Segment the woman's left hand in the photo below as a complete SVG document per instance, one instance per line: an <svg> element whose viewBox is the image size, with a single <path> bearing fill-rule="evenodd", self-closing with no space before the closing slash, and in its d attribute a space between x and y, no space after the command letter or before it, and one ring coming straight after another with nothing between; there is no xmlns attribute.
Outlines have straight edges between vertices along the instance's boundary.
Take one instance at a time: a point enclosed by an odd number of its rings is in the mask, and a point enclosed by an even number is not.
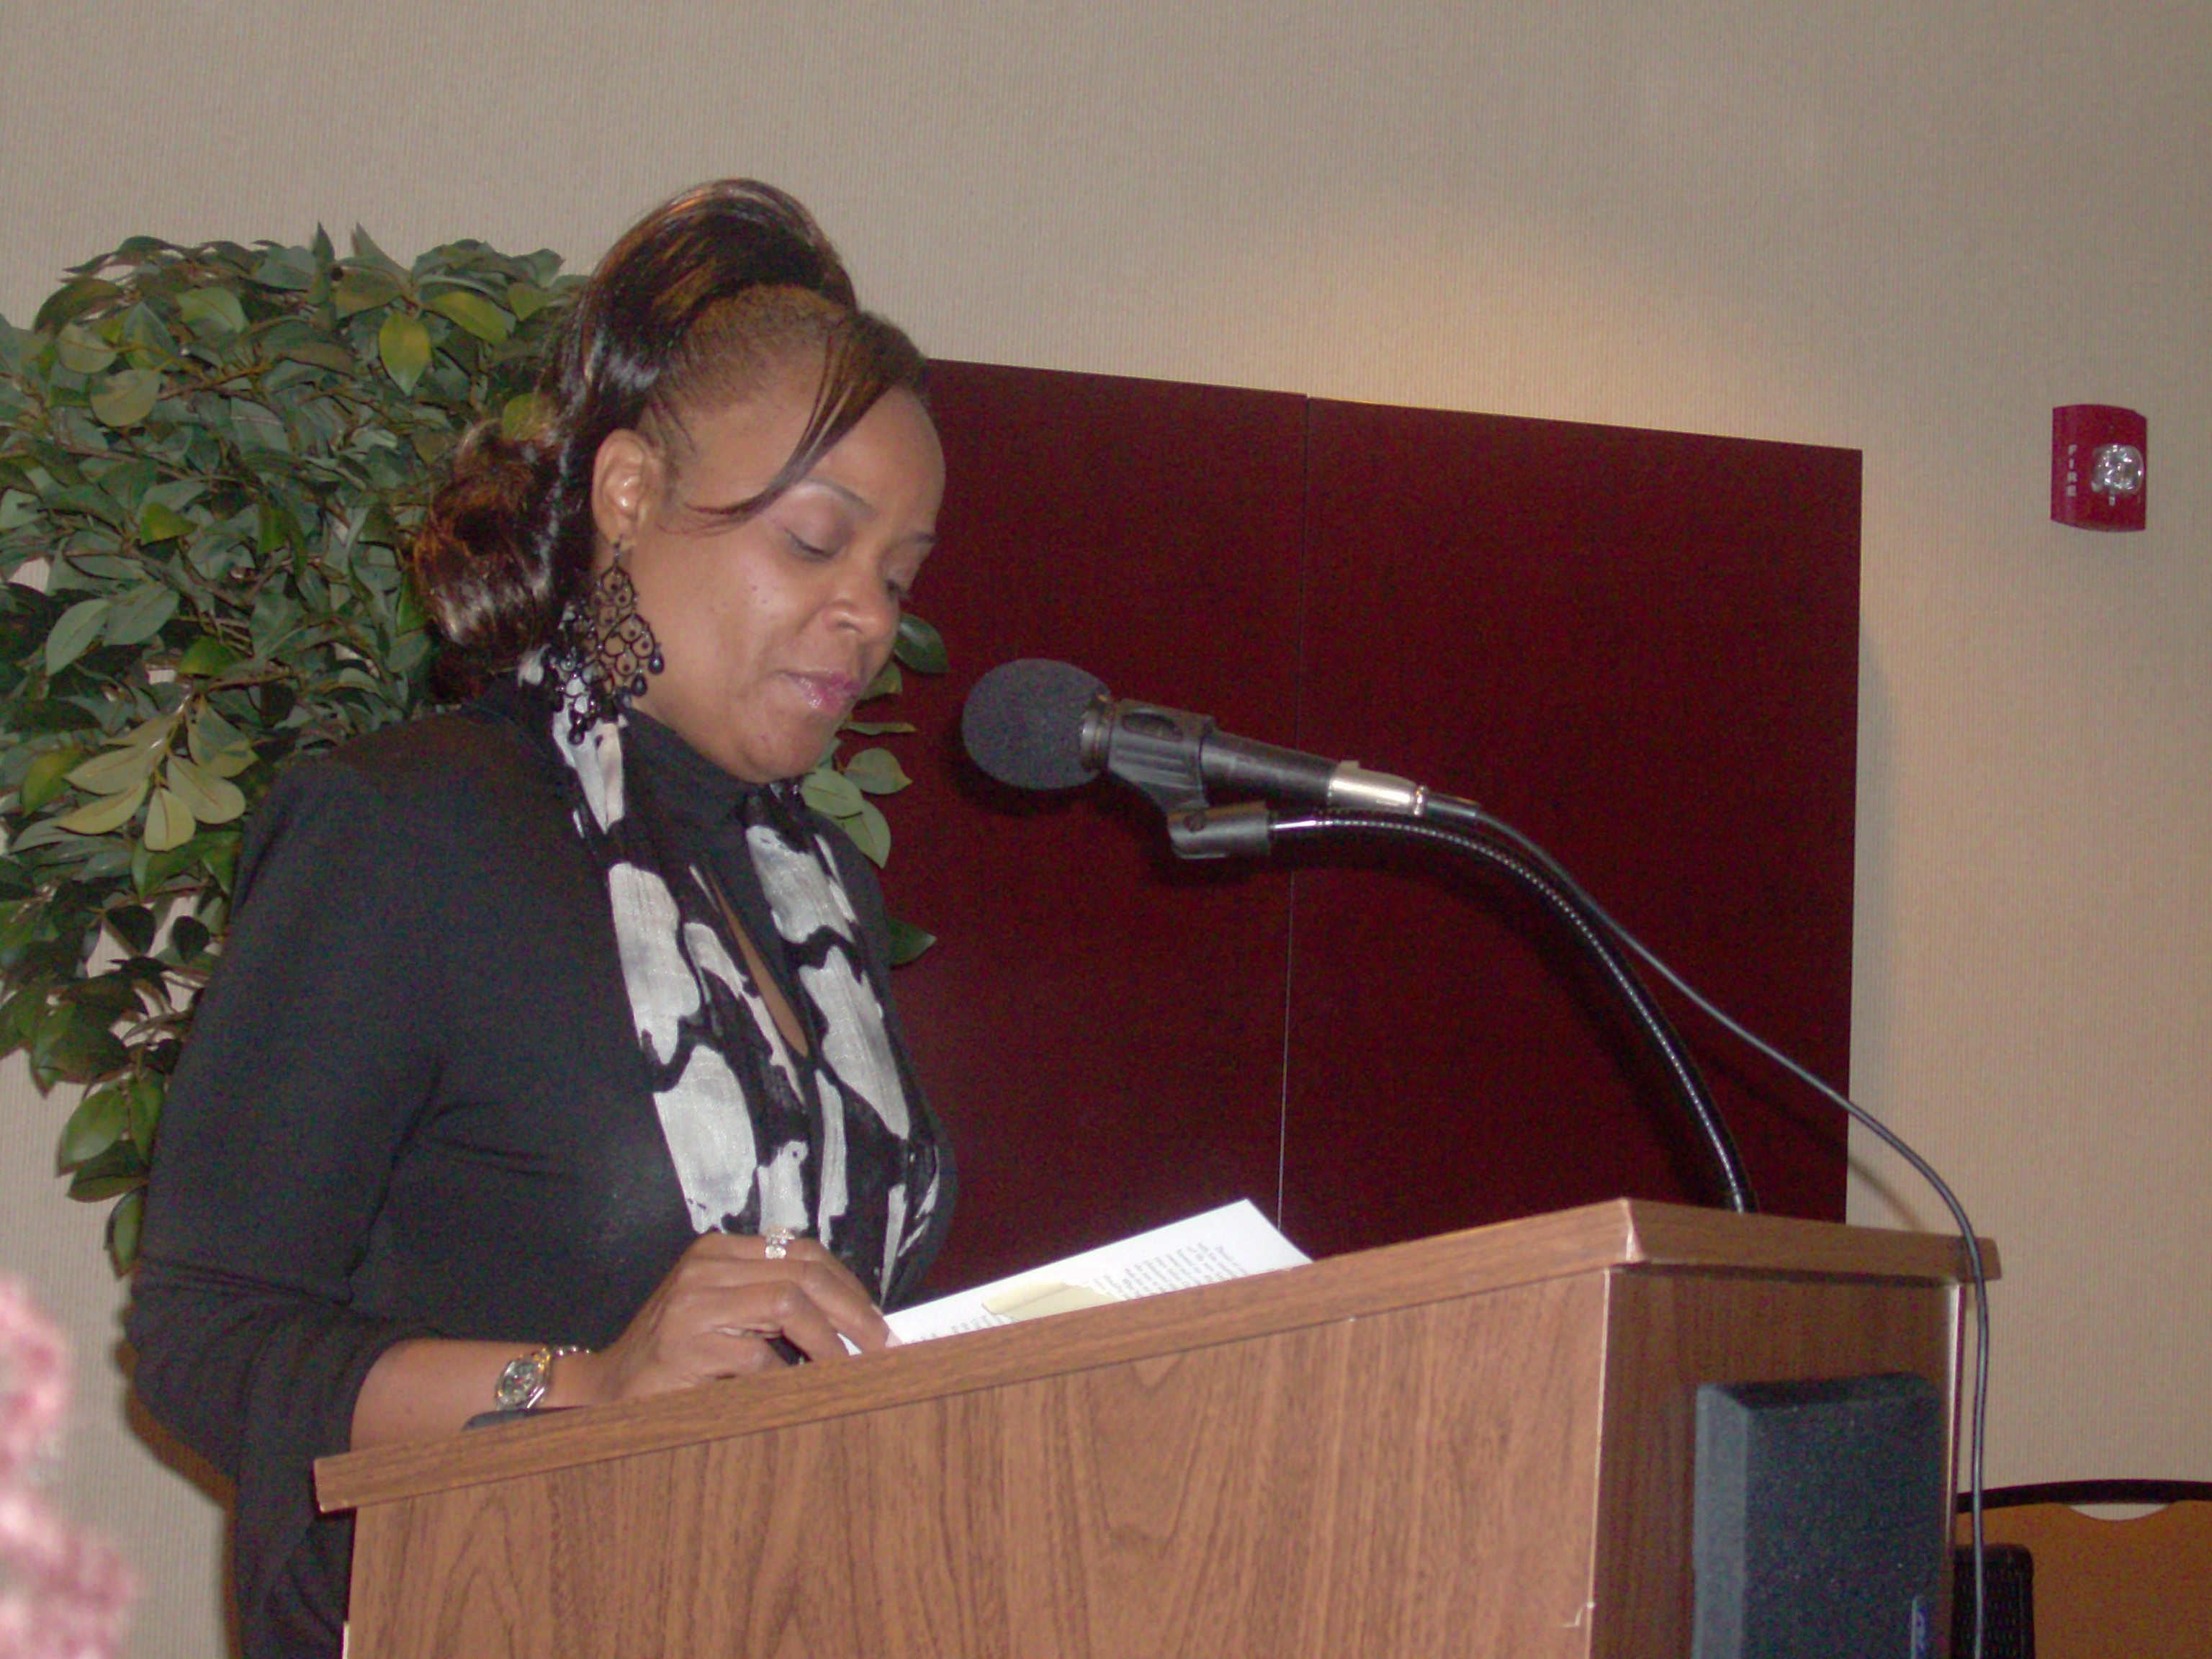
<svg viewBox="0 0 2212 1659"><path fill-rule="evenodd" d="M714 1233L702 1236L685 1252L615 1342L600 1352L565 1357L555 1369L549 1404L583 1404L660 1393L719 1378L781 1369L786 1361L772 1343L780 1337L814 1361L836 1361L848 1358L845 1338L863 1352L882 1349L896 1340L878 1310L852 1272L818 1242L800 1237L782 1244L775 1258L763 1237Z"/></svg>

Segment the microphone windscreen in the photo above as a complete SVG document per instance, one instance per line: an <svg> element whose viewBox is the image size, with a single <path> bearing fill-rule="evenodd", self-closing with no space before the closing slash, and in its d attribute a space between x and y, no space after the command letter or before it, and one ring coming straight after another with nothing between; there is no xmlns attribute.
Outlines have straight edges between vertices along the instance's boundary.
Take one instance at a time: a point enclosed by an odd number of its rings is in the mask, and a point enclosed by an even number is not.
<svg viewBox="0 0 2212 1659"><path fill-rule="evenodd" d="M997 665L978 679L966 701L962 720L963 741L969 755L989 776L1014 787L1033 790L1063 789L1089 782L1095 774L1082 760L1081 729L1085 714L1107 690L1096 678L1070 665L1049 659L1023 659Z"/></svg>

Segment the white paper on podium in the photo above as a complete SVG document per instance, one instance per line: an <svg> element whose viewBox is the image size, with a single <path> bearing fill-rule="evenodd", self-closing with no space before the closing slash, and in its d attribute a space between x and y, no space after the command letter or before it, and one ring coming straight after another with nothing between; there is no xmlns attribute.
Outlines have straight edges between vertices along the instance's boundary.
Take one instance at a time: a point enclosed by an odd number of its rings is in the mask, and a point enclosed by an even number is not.
<svg viewBox="0 0 2212 1659"><path fill-rule="evenodd" d="M1051 1314L1205 1285L1305 1264L1310 1260L1275 1230L1248 1199L1012 1277L890 1314L887 1322L903 1341L913 1342L1012 1323Z"/></svg>

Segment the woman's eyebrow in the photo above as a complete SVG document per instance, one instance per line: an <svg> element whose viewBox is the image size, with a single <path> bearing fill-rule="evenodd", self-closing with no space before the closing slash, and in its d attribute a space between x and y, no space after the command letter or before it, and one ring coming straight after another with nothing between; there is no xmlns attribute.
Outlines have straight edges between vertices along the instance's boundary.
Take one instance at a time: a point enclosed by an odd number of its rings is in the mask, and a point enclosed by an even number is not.
<svg viewBox="0 0 2212 1659"><path fill-rule="evenodd" d="M876 505L860 494L833 479L817 477L808 477L796 481L791 487L793 490L811 487L829 490L866 515L873 517L878 510Z"/></svg>

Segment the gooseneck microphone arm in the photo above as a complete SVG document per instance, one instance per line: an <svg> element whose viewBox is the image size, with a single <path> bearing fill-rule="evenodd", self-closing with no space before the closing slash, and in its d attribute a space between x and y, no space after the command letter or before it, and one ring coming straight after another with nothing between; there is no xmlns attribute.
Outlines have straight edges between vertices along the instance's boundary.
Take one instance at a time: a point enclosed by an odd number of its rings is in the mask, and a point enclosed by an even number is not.
<svg viewBox="0 0 2212 1659"><path fill-rule="evenodd" d="M1835 1105L1909 1164L1943 1200L1960 1233L1973 1294L1973 1383L1967 1440L1973 1547L1973 1656L1984 1651L1985 1599L1983 1502L1990 1348L1987 1283L1979 1243L1962 1203L1937 1171L1876 1116L1717 1006L1613 918L1540 847L1470 802L1431 793L1408 781L1223 735L1210 719L1151 705L1113 702L1101 682L1067 664L1029 659L1000 665L977 682L962 720L968 751L986 773L1019 789L1063 789L1086 783L1104 769L1144 790L1168 815L1170 842L1182 857L1267 856L1277 835L1296 839L1345 834L1437 839L1493 864L1546 902L1592 951L1632 1009L1652 1015L1645 1031L1661 1049L1726 1176L1735 1209L1753 1207L1734 1146L1686 1052L1620 953L1632 951L1706 1016ZM1210 807L1206 783L1322 808L1315 817L1285 818L1261 802Z"/></svg>
<svg viewBox="0 0 2212 1659"><path fill-rule="evenodd" d="M1161 705L1111 699L1102 682L1068 664L1027 659L1000 665L978 680L963 714L963 735L969 754L988 775L1019 788L1076 787L1103 771L1141 791L1164 811L1173 850L1188 859L1268 855L1276 836L1390 835L1448 846L1485 860L1517 882L1562 920L1626 1002L1709 1149L1729 1209L1748 1212L1757 1206L1742 1162L1686 1047L1619 951L1603 919L1577 899L1580 889L1547 856L1472 804L1387 774L1224 733L1211 717ZM1283 821L1261 802L1214 808L1208 802L1208 787L1321 807L1321 817Z"/></svg>
<svg viewBox="0 0 2212 1659"><path fill-rule="evenodd" d="M1757 1201L1732 1136L1712 1101L1700 1071L1667 1016L1638 978L1601 921L1589 914L1562 882L1554 880L1548 857L1537 858L1472 830L1419 818L1379 814L1331 813L1301 818L1268 817L1271 839L1296 842L1351 836L1428 842L1471 855L1499 871L1545 904L1599 967L1626 1006L1663 1066L1706 1146L1729 1210L1743 1214L1757 1212ZM1453 803L1485 817L1468 803Z"/></svg>

